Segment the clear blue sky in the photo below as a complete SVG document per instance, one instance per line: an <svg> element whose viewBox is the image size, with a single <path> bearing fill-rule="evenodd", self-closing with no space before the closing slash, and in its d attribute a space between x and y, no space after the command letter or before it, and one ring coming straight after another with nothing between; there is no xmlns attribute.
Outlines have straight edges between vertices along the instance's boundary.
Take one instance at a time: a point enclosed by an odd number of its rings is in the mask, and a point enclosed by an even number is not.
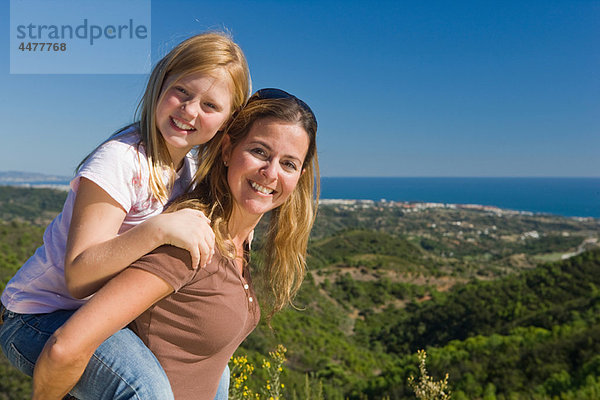
<svg viewBox="0 0 600 400"><path fill-rule="evenodd" d="M245 52L250 65L254 87L280 87L299 96L312 106L319 120L319 153L323 176L600 176L600 2L583 0L493 1L223 1L151 1L151 47L153 63L185 37L209 29L228 29ZM117 128L131 121L147 77L143 75L9 75L9 31L5 27L1 42L0 115L3 121L0 151L0 171L13 170L70 175L82 157ZM1 3L0 25L8 27L10 11L8 0Z"/></svg>

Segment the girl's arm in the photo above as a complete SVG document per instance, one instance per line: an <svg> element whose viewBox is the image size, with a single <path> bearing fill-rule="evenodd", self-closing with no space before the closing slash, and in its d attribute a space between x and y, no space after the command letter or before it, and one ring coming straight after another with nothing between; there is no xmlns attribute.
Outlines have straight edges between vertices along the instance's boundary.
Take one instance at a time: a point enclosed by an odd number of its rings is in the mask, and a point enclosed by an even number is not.
<svg viewBox="0 0 600 400"><path fill-rule="evenodd" d="M96 348L105 340L120 329L124 327L153 304L173 292L173 288L165 281L149 272L134 268L128 268L113 279L88 302L83 306L61 327L49 338L35 365L33 380L33 399L56 400L62 399L80 378Z"/></svg>
<svg viewBox="0 0 600 400"><path fill-rule="evenodd" d="M214 249L214 234L209 224L211 222L200 211L187 209L155 216L123 233L118 235L126 213L119 203L93 182L85 178L81 178L75 202L68 238L65 260L65 277L69 291L75 298L83 298L96 292L109 280L139 258L163 244L171 244L191 252L192 266L197 267L201 259L203 266L210 262Z"/></svg>

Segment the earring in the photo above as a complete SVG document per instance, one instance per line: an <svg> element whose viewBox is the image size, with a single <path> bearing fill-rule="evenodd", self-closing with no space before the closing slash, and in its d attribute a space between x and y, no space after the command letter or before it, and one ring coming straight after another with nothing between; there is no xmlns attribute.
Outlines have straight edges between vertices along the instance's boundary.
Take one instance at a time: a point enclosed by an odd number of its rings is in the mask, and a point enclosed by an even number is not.
<svg viewBox="0 0 600 400"><path fill-rule="evenodd" d="M223 162L225 167L228 167L228 162L224 160Z"/></svg>

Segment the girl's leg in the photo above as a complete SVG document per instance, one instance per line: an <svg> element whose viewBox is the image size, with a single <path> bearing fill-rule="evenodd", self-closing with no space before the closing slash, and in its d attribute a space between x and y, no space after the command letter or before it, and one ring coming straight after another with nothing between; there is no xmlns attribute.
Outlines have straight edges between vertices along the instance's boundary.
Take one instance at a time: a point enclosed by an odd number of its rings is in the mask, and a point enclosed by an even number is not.
<svg viewBox="0 0 600 400"><path fill-rule="evenodd" d="M64 310L46 314L19 314L8 311L4 312L4 320L2 325L0 325L0 345L4 353L13 366L29 376L33 376L33 372L35 363L47 340L52 334L57 329L72 315L74 311L68 311Z"/></svg>
<svg viewBox="0 0 600 400"><path fill-rule="evenodd" d="M220 380L218 389L215 397L214 400L228 400L228 394L230 379L230 371L228 365L227 365L222 375Z"/></svg>
<svg viewBox="0 0 600 400"><path fill-rule="evenodd" d="M123 329L108 339L96 350L81 379L70 393L80 399L101 399L172 400L173 396L168 379L153 354L130 329ZM12 364L27 375L32 376L35 363L47 340L57 328L61 326L75 311L58 311L47 314L22 315L6 311L4 315L4 322L0 327L0 344L6 356Z"/></svg>
<svg viewBox="0 0 600 400"><path fill-rule="evenodd" d="M173 394L167 377L155 356L131 330L125 328L114 334L100 345L90 360L84 373L75 387L69 393L79 399L105 399L126 400L130 399L143 400L173 400Z"/></svg>

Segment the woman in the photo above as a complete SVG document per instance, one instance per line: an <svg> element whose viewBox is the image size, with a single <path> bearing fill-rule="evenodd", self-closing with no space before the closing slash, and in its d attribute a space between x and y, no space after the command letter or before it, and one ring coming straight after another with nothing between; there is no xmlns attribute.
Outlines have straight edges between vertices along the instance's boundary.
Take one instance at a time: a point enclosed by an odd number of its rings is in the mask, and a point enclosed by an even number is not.
<svg viewBox="0 0 600 400"><path fill-rule="evenodd" d="M209 174L199 182L192 198L179 203L176 208L188 207L202 210L210 219L215 235L216 255L204 269L193 270L189 253L172 246L163 246L134 263L107 284L63 326L49 339L36 365L34 375L34 399L60 399L79 379L96 347L112 334L131 322L134 330L157 357L170 380L176 399L213 399L218 386L220 375L234 351L258 323L260 313L253 288L248 265L248 244L251 233L263 215L272 210L266 246L265 277L271 291L273 312L277 311L292 300L304 277L306 247L316 208L313 190L318 179L318 166L316 150L316 119L308 106L298 98L276 89L262 89L255 94L222 135L205 147L203 161Z"/></svg>

